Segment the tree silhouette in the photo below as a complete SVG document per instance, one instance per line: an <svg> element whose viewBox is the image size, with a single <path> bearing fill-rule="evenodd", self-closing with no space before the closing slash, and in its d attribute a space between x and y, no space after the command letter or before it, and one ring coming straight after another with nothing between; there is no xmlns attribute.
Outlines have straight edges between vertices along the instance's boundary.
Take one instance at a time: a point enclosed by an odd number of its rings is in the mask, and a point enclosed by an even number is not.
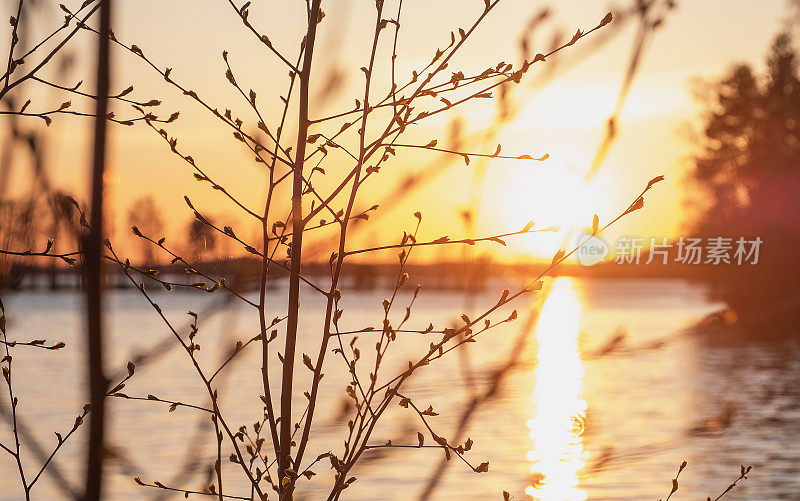
<svg viewBox="0 0 800 501"><path fill-rule="evenodd" d="M195 260L209 257L213 254L217 241L217 234L207 223L196 218L192 218L187 227L188 235L187 246L189 254ZM205 217L206 221L211 221L209 217Z"/></svg>
<svg viewBox="0 0 800 501"><path fill-rule="evenodd" d="M695 159L693 182L708 195L697 220L692 223L692 231L698 236L709 238L720 236L753 238L759 237L763 240L757 265L731 263L706 270L715 295L746 316L750 313L759 312L752 319L781 310L792 311L791 303L796 303L799 293L800 262L796 259L796 251L800 245L800 199L797 195L800 185L800 81L798 75L798 55L790 35L781 32L776 38L767 57L766 71L761 75L745 64L738 65L714 85L701 140L702 151ZM766 304L776 305L778 309L764 310Z"/></svg>
<svg viewBox="0 0 800 501"><path fill-rule="evenodd" d="M162 235L164 230L164 224L161 216L161 212L154 199L150 194L136 199L131 205L128 212L128 225L138 227L147 234ZM147 241L142 242L142 257L147 264L155 264L154 248Z"/></svg>

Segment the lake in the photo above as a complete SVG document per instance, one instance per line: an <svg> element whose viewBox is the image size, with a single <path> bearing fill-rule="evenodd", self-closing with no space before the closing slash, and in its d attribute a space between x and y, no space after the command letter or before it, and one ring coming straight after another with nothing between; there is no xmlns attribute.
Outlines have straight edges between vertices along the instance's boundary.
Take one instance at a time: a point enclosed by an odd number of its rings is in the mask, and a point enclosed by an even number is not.
<svg viewBox="0 0 800 501"><path fill-rule="evenodd" d="M800 496L800 348L796 342L722 342L685 329L722 306L707 299L703 286L678 280L558 278L541 297L527 296L516 304L520 319L482 334L477 341L420 370L403 390L420 406L432 405L439 415L428 419L438 434L462 444L469 436L475 444L465 457L474 465L488 460L489 472L477 474L456 458L441 468L443 453L435 448L376 449L367 452L354 474L358 479L341 498L356 500L408 500L427 495L427 499L502 499L503 489L515 498L549 501L665 499L680 462L689 462L673 500L715 498L738 476L740 464L752 464L755 470L725 500L797 500ZM58 351L14 347L14 385L23 435L23 465L30 479L57 442L54 432L67 433L84 403L82 299L76 291L4 293L10 339L64 341L68 347ZM191 490L207 487L216 447L207 413L183 406L168 413L168 403L111 398L107 498L111 500L181 499L183 495L135 485L133 476ZM123 392L204 406L209 405L185 352L136 290L116 290L109 293L107 373L124 375L126 361L149 352ZM241 302L224 302L222 293L157 293L153 296L176 327L187 324L190 310L198 313L199 362L213 373L230 345L258 334L256 310ZM260 350L250 346L215 378L228 422L237 427L261 418ZM346 367L340 356L329 354L308 457L327 451L340 452L347 433ZM423 289L408 324L411 329L454 324L462 312L473 317L497 301L499 289L516 286L513 279L466 298L463 293ZM33 499L66 499L81 483L85 425L69 440L33 490ZM343 291L342 331L380 325L383 315L382 300L390 291ZM373 436L373 443L417 444L416 433L425 429L416 414L394 404ZM400 372L438 337L401 332L382 365L385 378ZM324 303L310 288L303 293L299 351L315 356ZM332 480L328 462L314 466L315 478L298 482L298 499L324 499ZM0 501L22 500L15 462L8 454L0 455ZM236 464L224 464L226 494L250 495ZM361 333L358 340L365 374L374 356L375 333ZM7 388L1 387L0 443L10 444ZM298 415L311 374L298 362L296 371ZM281 316L287 291L269 290L270 317ZM465 421L463 434L455 433L472 396L480 402ZM410 293L398 296L394 323L402 319ZM277 357L271 365L273 381L279 381ZM511 310L506 309L491 318L502 321ZM511 357L517 363L501 371Z"/></svg>

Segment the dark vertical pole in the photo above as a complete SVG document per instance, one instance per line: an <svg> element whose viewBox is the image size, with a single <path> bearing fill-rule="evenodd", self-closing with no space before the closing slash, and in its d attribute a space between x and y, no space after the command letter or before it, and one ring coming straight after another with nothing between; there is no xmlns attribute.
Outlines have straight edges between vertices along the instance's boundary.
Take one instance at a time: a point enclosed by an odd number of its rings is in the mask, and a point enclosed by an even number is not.
<svg viewBox="0 0 800 501"><path fill-rule="evenodd" d="M92 173L91 174L91 205L90 228L85 243L85 265L86 278L88 369L91 411L89 415L89 440L87 461L85 501L101 500L105 411L104 406L108 383L103 372L102 299L102 274L101 264L102 254L104 175L105 168L109 82L109 41L111 0L101 0L99 12L100 18L97 65L97 93Z"/></svg>

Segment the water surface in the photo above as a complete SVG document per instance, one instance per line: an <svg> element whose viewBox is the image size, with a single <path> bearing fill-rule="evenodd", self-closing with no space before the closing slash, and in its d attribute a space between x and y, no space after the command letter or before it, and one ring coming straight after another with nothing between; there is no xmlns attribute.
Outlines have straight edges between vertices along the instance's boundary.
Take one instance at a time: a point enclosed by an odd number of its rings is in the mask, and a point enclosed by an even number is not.
<svg viewBox="0 0 800 501"><path fill-rule="evenodd" d="M422 406L432 405L439 415L430 419L437 432L460 444L469 436L475 444L466 457L474 465L489 460L490 472L476 475L457 459L448 463L430 499L500 499L504 489L520 500L567 501L587 499L634 500L666 498L679 463L689 461L674 499L714 498L737 476L740 463L753 464L756 470L728 499L797 500L800 489L800 350L796 344L725 343L685 332L685 328L721 306L706 300L701 286L674 280L559 279L554 283L535 324L521 331L537 298L529 297L517 305L520 319L488 333L464 353L454 353L419 371L405 391ZM56 444L55 432L66 433L83 404L81 298L77 293L32 291L4 295L10 339L64 340L68 347L57 352L14 348L15 387L26 440L34 439L47 452ZM170 413L165 403L113 399L110 404L111 438L114 455L109 467L108 500L154 499L167 493L135 485L133 476L193 490L209 484L208 467L215 457L212 427L205 414L182 406ZM138 396L154 396L204 406L209 405L186 354L179 351L162 322L136 291L121 290L110 293L108 373L118 373L134 355L153 351L123 392ZM368 452L355 473L359 480L345 492L344 500L416 499L440 467L442 452L426 448ZM200 362L211 371L219 364L223 348L258 334L256 312L246 305L225 304L215 310L216 295L158 293L153 296L176 327L187 323L189 310L199 313ZM234 425L251 424L260 417L260 351L248 349L217 378L227 420ZM330 354L308 458L329 450L340 451L348 428L341 412L348 380L342 359ZM438 328L496 302L498 295L488 290L473 297L474 311L464 311L463 293L425 290L415 305L409 326L423 328L432 321ZM68 499L64 489L80 485L83 427L58 454L56 464L61 482L46 473L34 489L34 499ZM383 291L344 292L342 330L381 325ZM375 443L416 444L416 432L425 430L417 415L394 405L373 437ZM382 367L386 375L398 373L435 339L410 333L399 337ZM315 355L321 327L322 299L307 291L299 351ZM461 438L454 435L467 401L493 383L493 374L515 353L519 362L505 374L498 392L475 409ZM0 500L20 500L16 465L8 455L0 456ZM306 500L324 499L332 477L325 465L317 466L315 479L298 484ZM226 493L250 495L234 464L224 466ZM376 333L359 335L364 364L371 362ZM270 291L271 316L279 316L286 294L280 289ZM34 474L41 463L34 449L25 447L24 467ZM297 364L298 402L309 380L309 371ZM0 442L10 444L8 425L0 420ZM402 318L408 295L400 295L395 321ZM510 310L494 316L500 321ZM7 403L5 386L0 396Z"/></svg>

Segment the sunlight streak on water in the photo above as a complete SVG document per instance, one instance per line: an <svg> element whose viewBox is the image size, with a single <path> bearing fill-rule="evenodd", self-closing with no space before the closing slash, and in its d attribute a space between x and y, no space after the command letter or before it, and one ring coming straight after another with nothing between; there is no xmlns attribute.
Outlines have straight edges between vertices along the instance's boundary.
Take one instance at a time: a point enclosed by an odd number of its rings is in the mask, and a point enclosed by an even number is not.
<svg viewBox="0 0 800 501"><path fill-rule="evenodd" d="M532 482L525 492L537 501L583 501L588 495L578 487L578 473L585 463L582 439L587 401L583 400L583 380L584 372L578 348L579 321L581 305L572 279L562 277L555 280L550 293L543 307L535 332L538 347L535 389L533 395L535 409L533 418L527 422L534 448L526 455L531 464Z"/></svg>

